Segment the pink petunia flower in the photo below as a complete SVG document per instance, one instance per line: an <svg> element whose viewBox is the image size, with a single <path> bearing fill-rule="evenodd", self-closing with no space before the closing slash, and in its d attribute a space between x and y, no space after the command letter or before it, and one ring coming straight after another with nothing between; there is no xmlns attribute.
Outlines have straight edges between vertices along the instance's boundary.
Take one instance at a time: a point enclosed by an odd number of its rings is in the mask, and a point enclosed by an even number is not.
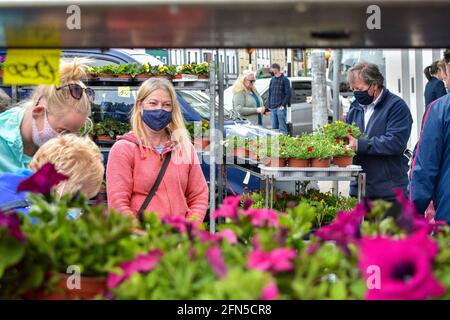
<svg viewBox="0 0 450 320"><path fill-rule="evenodd" d="M5 226L11 236L16 238L18 240L23 241L26 239L21 231L20 226L21 221L20 220L16 213L5 213L0 210L0 226Z"/></svg>
<svg viewBox="0 0 450 320"><path fill-rule="evenodd" d="M220 247L216 245L216 246L209 248L206 253L206 257L211 266L213 270L220 278L225 277L228 271L222 254L220 250Z"/></svg>
<svg viewBox="0 0 450 320"><path fill-rule="evenodd" d="M156 250L149 251L146 255L140 254L133 260L128 262L121 263L119 267L123 270L122 275L118 275L114 273L109 273L107 280L107 287L111 289L116 287L129 278L133 273L138 272L148 272L152 270L159 262L162 256L163 256L163 252L159 249L154 249Z"/></svg>
<svg viewBox="0 0 450 320"><path fill-rule="evenodd" d="M200 239L200 241L205 243L208 242L214 242L218 241L222 239L227 239L230 244L234 244L237 243L237 237L232 230L228 229L225 229L215 234L211 234L210 232L202 230L196 230L194 234L196 236Z"/></svg>
<svg viewBox="0 0 450 320"><path fill-rule="evenodd" d="M51 163L47 163L31 176L23 181L18 185L17 192L30 191L28 192L39 193L46 195L50 193L52 187L57 186L60 182L70 179L66 176L57 172L53 164Z"/></svg>
<svg viewBox="0 0 450 320"><path fill-rule="evenodd" d="M445 292L445 288L433 277L432 261L438 252L438 247L435 242L428 238L427 231L423 229L404 239L398 240L385 237L363 238L359 246L360 255L359 262L359 267L367 281L368 289L365 298L369 300L419 300L442 296Z"/></svg>
<svg viewBox="0 0 450 320"><path fill-rule="evenodd" d="M262 292L261 296L261 300L274 300L278 299L279 293L276 283L271 283L265 287Z"/></svg>
<svg viewBox="0 0 450 320"><path fill-rule="evenodd" d="M275 273L280 272L285 272L294 269L294 266L292 262L296 255L295 249L283 248L278 248L268 252L265 252L258 248L249 253L247 264L247 268L255 269L263 271L270 271Z"/></svg>
<svg viewBox="0 0 450 320"><path fill-rule="evenodd" d="M227 197L220 208L214 211L213 216L214 219L219 218L217 217L229 218L233 220L238 220L238 216L237 211L240 204L241 196L230 196L232 197Z"/></svg>
<svg viewBox="0 0 450 320"><path fill-rule="evenodd" d="M250 209L243 212L243 215L250 216L252 225L256 227L264 227L266 222L267 222L268 226L273 227L277 227L279 226L278 219L278 215L275 211L268 209Z"/></svg>

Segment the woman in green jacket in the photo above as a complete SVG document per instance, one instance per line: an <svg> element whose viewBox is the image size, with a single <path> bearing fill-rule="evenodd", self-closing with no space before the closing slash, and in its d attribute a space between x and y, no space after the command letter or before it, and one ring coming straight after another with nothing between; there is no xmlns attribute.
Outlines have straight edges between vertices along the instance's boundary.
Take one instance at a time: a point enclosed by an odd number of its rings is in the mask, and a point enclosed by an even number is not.
<svg viewBox="0 0 450 320"><path fill-rule="evenodd" d="M9 172L27 168L33 156L41 145L62 133L78 132L85 123L91 112L91 103L94 99L94 93L92 89L87 88L80 80L85 77L84 68L80 59L75 59L69 63L63 63L60 69L61 84L57 86L53 85L40 85L35 88L30 99L22 102L17 106L11 108L0 114L0 173Z"/></svg>
<svg viewBox="0 0 450 320"><path fill-rule="evenodd" d="M233 107L234 111L239 113L242 116L246 118L253 124L262 125L262 115L264 114L265 108L263 104L263 100L257 91L254 85L255 81L255 75L252 71L246 70L236 81L234 85L233 92Z"/></svg>

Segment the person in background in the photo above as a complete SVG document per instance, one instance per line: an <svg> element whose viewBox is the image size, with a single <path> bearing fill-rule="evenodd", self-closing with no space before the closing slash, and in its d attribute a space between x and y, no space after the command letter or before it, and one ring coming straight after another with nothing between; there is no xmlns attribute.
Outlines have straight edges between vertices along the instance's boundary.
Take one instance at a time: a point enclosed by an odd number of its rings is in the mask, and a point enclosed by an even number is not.
<svg viewBox="0 0 450 320"><path fill-rule="evenodd" d="M448 200L450 197L450 152L448 142L450 138L450 131L448 124L450 121L450 95L446 95L436 100L429 105L425 113L419 140L416 146L415 155L412 161L410 173L409 196L419 213L425 213L431 202L433 202L435 213L435 220L445 221L450 225L450 203ZM446 66L446 75L450 74L450 48L444 51L444 58Z"/></svg>
<svg viewBox="0 0 450 320"><path fill-rule="evenodd" d="M11 99L7 93L2 89L0 87L0 113L4 112L5 111L10 107L11 103Z"/></svg>
<svg viewBox="0 0 450 320"><path fill-rule="evenodd" d="M263 101L261 97L257 91L254 85L256 80L255 75L252 71L246 70L236 81L233 88L233 109L241 115L248 119L252 124L262 125L262 114L264 114L265 108L263 105Z"/></svg>
<svg viewBox="0 0 450 320"><path fill-rule="evenodd" d="M429 66L424 69L424 73L428 81L425 87L424 95L425 97L425 106L427 109L431 102L443 96L447 93L443 81L443 76L442 70L439 66L440 60L434 62Z"/></svg>
<svg viewBox="0 0 450 320"><path fill-rule="evenodd" d="M271 117L271 125L272 129L279 129L283 134L288 135L287 120L287 108L290 104L291 94L291 88L289 79L283 75L280 71L280 66L274 62L271 67L271 73L273 73L273 76L270 82L269 88L268 101L268 105Z"/></svg>
<svg viewBox="0 0 450 320"><path fill-rule="evenodd" d="M24 169L28 167L32 157L44 143L62 133L70 133L77 132L86 122L88 117L91 113L91 104L94 100L94 91L86 87L80 80L86 76L83 65L84 60L75 59L71 62L61 63L60 72L61 84L57 86L53 85L40 85L35 88L30 99L26 100L4 112L0 114L0 172L14 172L19 169Z"/></svg>
<svg viewBox="0 0 450 320"><path fill-rule="evenodd" d="M22 169L15 173L4 173L0 174L0 208L4 211L13 209L23 212L27 211L28 204L26 200L26 195L24 192L16 193L18 185L32 174L42 168L46 164L51 162L54 166L56 171L67 176L69 179L58 184L55 188L56 194L60 196L66 193L82 192L89 198L95 197L98 193L100 189L104 174L103 157L97 145L90 139L86 137L82 137L72 134L66 134L50 140L43 145L35 154L32 159L29 166L30 171Z"/></svg>
<svg viewBox="0 0 450 320"><path fill-rule="evenodd" d="M138 90L137 98L132 111L131 119L132 131L126 134L114 144L109 154L106 175L108 206L125 214L131 214L139 218L142 210L155 212L160 215L181 216L188 220L203 221L208 207L208 199L209 193L207 184L201 169L197 154L189 139L173 85L168 80L160 78L153 78L145 81ZM170 155L167 169L156 192L147 205L144 203L156 181L163 165Z"/></svg>
<svg viewBox="0 0 450 320"><path fill-rule="evenodd" d="M441 75L442 75L445 88L446 88L447 94L450 93L450 74L447 73L445 59L441 59L439 63L439 68L441 71Z"/></svg>
<svg viewBox="0 0 450 320"><path fill-rule="evenodd" d="M388 201L395 201L395 195L393 189L400 188L405 191L408 184L408 160L404 155L410 135L413 121L410 111L404 100L392 93L383 85L384 79L377 65L369 63L359 63L349 70L348 81L354 93L355 100L351 105L346 121L350 124L355 123L366 136L358 139L349 136L349 145L357 152L352 164L361 166L366 175L366 196L370 199L382 199ZM352 182L350 188L350 196L357 196L357 184Z"/></svg>

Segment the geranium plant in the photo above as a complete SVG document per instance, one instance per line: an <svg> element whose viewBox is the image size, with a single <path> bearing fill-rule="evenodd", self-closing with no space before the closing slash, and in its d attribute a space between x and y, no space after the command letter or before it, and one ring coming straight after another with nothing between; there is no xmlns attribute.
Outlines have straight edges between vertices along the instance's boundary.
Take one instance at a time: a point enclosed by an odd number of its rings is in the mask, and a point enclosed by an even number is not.
<svg viewBox="0 0 450 320"><path fill-rule="evenodd" d="M354 137L354 138L358 138L361 137L361 132L359 128L354 124L351 125L341 121L333 121L332 123L324 125L322 129L322 130L325 135L330 137L334 139L343 139L350 135Z"/></svg>

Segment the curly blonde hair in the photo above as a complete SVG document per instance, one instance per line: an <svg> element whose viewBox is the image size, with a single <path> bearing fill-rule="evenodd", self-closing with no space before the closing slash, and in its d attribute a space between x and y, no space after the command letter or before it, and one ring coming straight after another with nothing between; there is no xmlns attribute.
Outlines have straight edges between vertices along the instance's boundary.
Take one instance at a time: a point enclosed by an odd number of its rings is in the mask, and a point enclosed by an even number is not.
<svg viewBox="0 0 450 320"><path fill-rule="evenodd" d="M37 171L48 162L52 163L57 171L69 177L69 180L61 182L56 188L56 191L60 193L73 193L79 191L83 192L90 198L97 195L102 183L104 174L103 157L98 147L93 141L86 137L81 137L74 134L66 134L50 140L38 149L29 166L32 171Z"/></svg>

